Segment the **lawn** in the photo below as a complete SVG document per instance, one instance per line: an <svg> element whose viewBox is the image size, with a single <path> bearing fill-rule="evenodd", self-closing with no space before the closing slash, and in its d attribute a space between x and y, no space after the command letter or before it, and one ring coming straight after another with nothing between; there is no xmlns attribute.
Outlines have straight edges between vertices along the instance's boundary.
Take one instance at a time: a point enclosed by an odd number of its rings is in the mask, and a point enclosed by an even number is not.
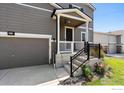
<svg viewBox="0 0 124 93"><path fill-rule="evenodd" d="M109 57L105 57L104 60L104 62L112 68L113 75L112 73L111 78L101 78L98 80L86 83L88 84L86 85L124 85L124 59L115 58Z"/></svg>

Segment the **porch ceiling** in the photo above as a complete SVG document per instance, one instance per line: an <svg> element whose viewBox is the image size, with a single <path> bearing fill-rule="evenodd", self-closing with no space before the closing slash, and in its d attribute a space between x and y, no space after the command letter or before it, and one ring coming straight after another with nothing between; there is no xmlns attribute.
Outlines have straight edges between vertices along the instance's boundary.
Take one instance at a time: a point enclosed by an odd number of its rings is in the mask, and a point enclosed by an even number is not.
<svg viewBox="0 0 124 93"><path fill-rule="evenodd" d="M61 24L68 26L75 27L77 27L85 23L85 22L78 20L73 19L64 17L61 17L60 20Z"/></svg>

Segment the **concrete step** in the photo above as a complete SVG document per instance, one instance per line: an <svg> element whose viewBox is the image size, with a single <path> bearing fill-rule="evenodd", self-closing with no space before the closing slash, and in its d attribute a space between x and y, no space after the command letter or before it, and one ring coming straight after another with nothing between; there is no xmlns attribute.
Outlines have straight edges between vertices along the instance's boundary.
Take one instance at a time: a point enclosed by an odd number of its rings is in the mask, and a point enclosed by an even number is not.
<svg viewBox="0 0 124 93"><path fill-rule="evenodd" d="M82 72L80 67L77 71L75 71L73 75L75 76L79 76L82 75ZM70 75L70 64L65 64L64 67L68 74L69 73ZM77 66L73 64L72 67L73 65L73 69L72 69L74 72L74 68L78 67Z"/></svg>
<svg viewBox="0 0 124 93"><path fill-rule="evenodd" d="M74 72L74 76L79 76L82 75L82 70L81 67L78 68L78 66L76 64L72 64L73 72L76 68L77 70ZM78 69L77 68L78 68Z"/></svg>
<svg viewBox="0 0 124 93"><path fill-rule="evenodd" d="M70 74L70 65L68 64L64 64L64 69L65 67L66 72Z"/></svg>
<svg viewBox="0 0 124 93"><path fill-rule="evenodd" d="M83 63L81 61L74 59L73 61L73 65L74 64L78 66L79 66Z"/></svg>
<svg viewBox="0 0 124 93"><path fill-rule="evenodd" d="M75 59L81 62L85 61L86 59L87 61L87 57L85 56L79 56Z"/></svg>

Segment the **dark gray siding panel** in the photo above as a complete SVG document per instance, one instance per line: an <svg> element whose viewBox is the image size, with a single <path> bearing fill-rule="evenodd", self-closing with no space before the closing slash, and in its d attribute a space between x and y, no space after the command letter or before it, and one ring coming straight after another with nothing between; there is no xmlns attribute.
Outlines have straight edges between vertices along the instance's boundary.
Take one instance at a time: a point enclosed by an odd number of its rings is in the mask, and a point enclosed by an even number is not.
<svg viewBox="0 0 124 93"><path fill-rule="evenodd" d="M29 5L38 7L51 10L53 11L54 8L56 8L47 3L25 3Z"/></svg>
<svg viewBox="0 0 124 93"><path fill-rule="evenodd" d="M77 41L81 41L81 32L85 32L85 30L80 28L76 28L74 32L74 40Z"/></svg>
<svg viewBox="0 0 124 93"><path fill-rule="evenodd" d="M74 37L75 35L74 40L77 41L81 41L81 32L86 32L86 30L81 28L76 28L74 32ZM89 42L93 42L93 31L91 30L89 30Z"/></svg>
<svg viewBox="0 0 124 93"><path fill-rule="evenodd" d="M89 42L93 42L93 30L89 30Z"/></svg>
<svg viewBox="0 0 124 93"><path fill-rule="evenodd" d="M60 40L64 41L65 39L65 25L62 25L61 23L60 30Z"/></svg>
<svg viewBox="0 0 124 93"><path fill-rule="evenodd" d="M57 4L64 8L69 8L69 3L59 3Z"/></svg>
<svg viewBox="0 0 124 93"><path fill-rule="evenodd" d="M29 39L25 38L27 39L17 38L0 38L0 52L1 50L0 55L0 69L15 67L26 66L36 65L47 64L49 63L49 44L48 39Z"/></svg>
<svg viewBox="0 0 124 93"><path fill-rule="evenodd" d="M56 25L55 20L51 19L51 12L35 9L24 6L19 5L15 4L0 4L0 31L12 31L24 33L31 33L46 34L53 35L53 37L55 37Z"/></svg>
<svg viewBox="0 0 124 93"><path fill-rule="evenodd" d="M93 9L91 9L88 5L79 3L76 3L74 4L83 8L84 12L85 13L92 18L93 18L93 11L94 13Z"/></svg>

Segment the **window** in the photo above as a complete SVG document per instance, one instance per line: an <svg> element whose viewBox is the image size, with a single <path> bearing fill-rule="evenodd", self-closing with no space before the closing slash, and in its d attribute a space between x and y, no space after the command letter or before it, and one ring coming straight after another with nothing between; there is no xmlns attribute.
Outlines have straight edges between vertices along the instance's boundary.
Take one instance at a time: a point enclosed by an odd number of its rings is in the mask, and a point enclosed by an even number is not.
<svg viewBox="0 0 124 93"><path fill-rule="evenodd" d="M85 32L81 32L81 41L85 41Z"/></svg>

